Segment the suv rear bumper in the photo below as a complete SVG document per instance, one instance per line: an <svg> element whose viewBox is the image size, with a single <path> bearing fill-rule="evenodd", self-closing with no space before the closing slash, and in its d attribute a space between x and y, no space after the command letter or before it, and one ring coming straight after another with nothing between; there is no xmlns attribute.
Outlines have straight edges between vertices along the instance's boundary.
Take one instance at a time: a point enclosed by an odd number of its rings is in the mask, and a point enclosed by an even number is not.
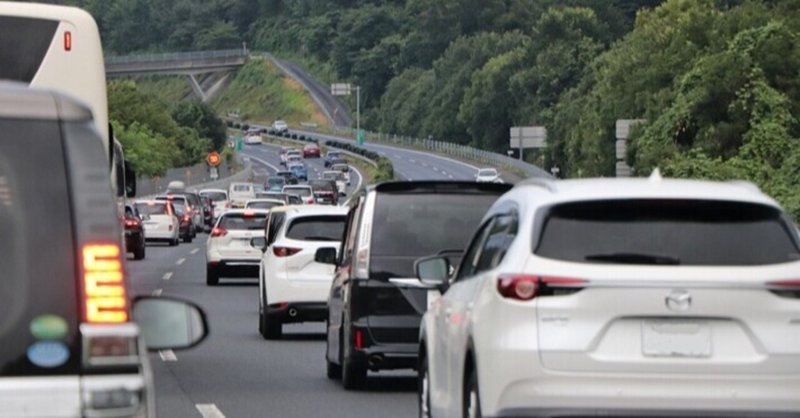
<svg viewBox="0 0 800 418"><path fill-rule="evenodd" d="M419 345L415 343L397 343L393 344L378 344L360 349L353 350L351 360L357 364L364 364L371 371L398 369L412 369L416 370L418 365L418 353Z"/></svg>
<svg viewBox="0 0 800 418"><path fill-rule="evenodd" d="M207 263L208 270L213 272L220 277L247 278L258 278L260 265L260 260L222 260L218 261L211 261Z"/></svg>
<svg viewBox="0 0 800 418"><path fill-rule="evenodd" d="M267 310L268 315L277 319L284 323L309 322L324 322L328 317L328 307L326 302L292 302L290 303L283 303L268 305Z"/></svg>

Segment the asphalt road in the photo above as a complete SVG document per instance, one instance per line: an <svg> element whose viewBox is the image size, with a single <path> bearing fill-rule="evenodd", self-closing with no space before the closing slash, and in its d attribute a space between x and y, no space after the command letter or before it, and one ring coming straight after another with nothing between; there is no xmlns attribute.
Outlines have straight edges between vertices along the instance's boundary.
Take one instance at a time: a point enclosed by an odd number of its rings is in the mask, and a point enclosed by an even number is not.
<svg viewBox="0 0 800 418"><path fill-rule="evenodd" d="M199 304L207 313L211 335L199 347L183 351L154 353L150 355L155 381L158 417L165 418L200 417L410 417L416 414L416 381L413 372L390 372L371 375L367 391L346 392L339 383L326 378L324 356L325 344L323 323L287 325L284 329L285 338L280 341L263 341L257 330L257 280L222 280L218 287L208 287L205 283L205 243L208 235L200 234L193 243L170 247L164 244L149 244L145 260L128 262L128 270L134 294L144 295L151 294L179 297ZM258 166L256 170L270 171L279 166L275 146L245 146L244 151ZM321 171L322 161L311 160L307 162L312 173L315 166ZM352 187L356 187L357 178L354 174Z"/></svg>

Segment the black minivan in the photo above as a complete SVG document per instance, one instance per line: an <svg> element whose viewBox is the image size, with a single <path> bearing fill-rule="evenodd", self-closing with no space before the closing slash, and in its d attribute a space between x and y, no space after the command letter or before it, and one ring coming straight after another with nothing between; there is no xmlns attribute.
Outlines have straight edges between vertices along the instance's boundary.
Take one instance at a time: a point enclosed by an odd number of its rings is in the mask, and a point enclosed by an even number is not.
<svg viewBox="0 0 800 418"><path fill-rule="evenodd" d="M346 389L356 389L365 385L367 370L412 369L417 366L418 336L422 314L428 309L427 290L395 286L389 279L414 278L414 261L421 257L439 254L460 254L487 210L512 185L451 181L384 182L361 190L350 199L345 235L336 262L336 272L329 296L329 317L327 325L327 373L329 378L341 378ZM319 261L330 260L334 250L322 248L316 253Z"/></svg>

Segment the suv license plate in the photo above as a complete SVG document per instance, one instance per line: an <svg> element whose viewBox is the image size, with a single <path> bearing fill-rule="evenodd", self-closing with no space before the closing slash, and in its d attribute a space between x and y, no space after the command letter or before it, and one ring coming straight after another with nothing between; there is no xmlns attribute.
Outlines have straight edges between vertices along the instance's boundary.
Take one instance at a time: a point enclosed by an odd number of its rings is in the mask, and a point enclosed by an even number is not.
<svg viewBox="0 0 800 418"><path fill-rule="evenodd" d="M642 320L642 347L643 355L651 357L709 357L711 353L711 334L709 324L705 321L681 320L665 320Z"/></svg>

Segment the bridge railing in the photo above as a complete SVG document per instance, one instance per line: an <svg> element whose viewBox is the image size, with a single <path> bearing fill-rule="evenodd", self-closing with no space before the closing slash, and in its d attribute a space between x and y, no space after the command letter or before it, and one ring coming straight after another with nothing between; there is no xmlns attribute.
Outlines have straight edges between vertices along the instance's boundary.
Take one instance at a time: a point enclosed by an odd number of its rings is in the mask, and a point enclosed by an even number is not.
<svg viewBox="0 0 800 418"><path fill-rule="evenodd" d="M248 56L249 52L243 49L233 49L229 50L200 51L190 52L166 53L143 54L120 56L109 56L105 57L105 64L121 64L151 62L181 61L209 59L212 58L235 58Z"/></svg>

